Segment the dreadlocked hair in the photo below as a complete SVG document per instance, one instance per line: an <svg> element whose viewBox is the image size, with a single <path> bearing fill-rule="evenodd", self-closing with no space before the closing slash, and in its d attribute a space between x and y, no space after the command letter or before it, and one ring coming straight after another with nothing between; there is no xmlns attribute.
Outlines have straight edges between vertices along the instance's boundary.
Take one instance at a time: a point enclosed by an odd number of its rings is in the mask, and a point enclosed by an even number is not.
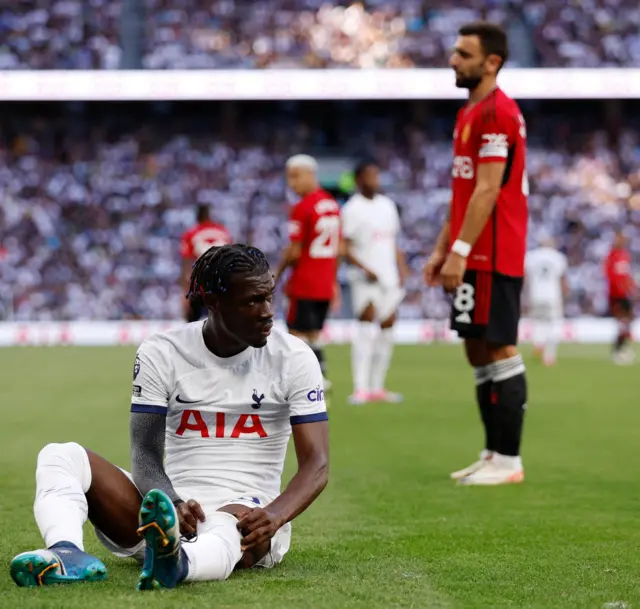
<svg viewBox="0 0 640 609"><path fill-rule="evenodd" d="M269 264L262 251L254 247L243 244L232 244L234 245L214 246L209 249L197 259L193 266L190 282L189 291L186 297L194 304L200 304L206 294L224 294L228 292L233 274L237 273L255 275L260 275L269 271Z"/></svg>

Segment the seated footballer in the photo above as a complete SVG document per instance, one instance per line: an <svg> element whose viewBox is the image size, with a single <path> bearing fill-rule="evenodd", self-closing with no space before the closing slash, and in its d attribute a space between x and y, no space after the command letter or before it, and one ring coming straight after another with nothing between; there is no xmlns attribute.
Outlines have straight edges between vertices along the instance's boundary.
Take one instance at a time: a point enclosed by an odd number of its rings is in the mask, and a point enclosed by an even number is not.
<svg viewBox="0 0 640 609"><path fill-rule="evenodd" d="M274 280L262 251L240 244L209 248L193 265L189 297L202 298L208 310L207 319L151 336L142 343L135 357L130 425L131 439L131 474L75 443L49 444L38 453L34 515L47 548L20 554L11 561L11 575L18 586L38 586L68 582L105 580L107 567L97 558L83 552L83 524L89 518L101 543L118 557L133 557L143 564L137 589L175 588L182 581L226 580L235 568L271 567L280 562L290 547L291 521L309 506L327 485L329 454L328 427L321 369L311 349L300 339L272 328ZM279 492L288 439L292 433L299 468L284 491Z"/></svg>

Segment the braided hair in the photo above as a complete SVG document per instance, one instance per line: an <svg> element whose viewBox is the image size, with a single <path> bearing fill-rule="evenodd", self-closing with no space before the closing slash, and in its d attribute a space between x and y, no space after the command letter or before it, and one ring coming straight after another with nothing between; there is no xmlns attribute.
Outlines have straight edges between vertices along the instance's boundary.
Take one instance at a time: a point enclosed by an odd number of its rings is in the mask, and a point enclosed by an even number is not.
<svg viewBox="0 0 640 609"><path fill-rule="evenodd" d="M193 266L188 294L185 296L194 304L203 301L206 294L226 294L230 287L232 276L237 273L243 273L256 276L269 272L269 264L262 251L254 247L242 244L232 244L234 245L213 246L200 256Z"/></svg>

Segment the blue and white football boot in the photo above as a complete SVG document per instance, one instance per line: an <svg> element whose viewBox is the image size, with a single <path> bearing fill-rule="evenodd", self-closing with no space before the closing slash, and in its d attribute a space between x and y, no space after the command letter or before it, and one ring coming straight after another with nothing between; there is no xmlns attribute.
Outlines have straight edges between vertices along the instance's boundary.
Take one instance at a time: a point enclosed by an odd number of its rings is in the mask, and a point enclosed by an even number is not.
<svg viewBox="0 0 640 609"><path fill-rule="evenodd" d="M181 547L178 514L170 498L161 490L153 489L147 493L143 500L139 515L140 527L137 532L143 536L146 544L144 563L137 587L138 590L150 590L168 588L175 588L186 576L188 572L188 559Z"/></svg>
<svg viewBox="0 0 640 609"><path fill-rule="evenodd" d="M10 575L19 587L36 587L67 583L104 581L107 576L107 570L104 564L97 558L86 553L70 542L62 542L55 544L50 549L42 549L21 553L14 557L10 565Z"/></svg>

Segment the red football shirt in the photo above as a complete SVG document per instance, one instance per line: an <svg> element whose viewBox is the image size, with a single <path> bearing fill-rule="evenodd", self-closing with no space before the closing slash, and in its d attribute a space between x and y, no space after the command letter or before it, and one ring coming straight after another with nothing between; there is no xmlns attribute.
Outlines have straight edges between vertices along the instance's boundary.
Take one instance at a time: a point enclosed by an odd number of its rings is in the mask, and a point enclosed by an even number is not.
<svg viewBox="0 0 640 609"><path fill-rule="evenodd" d="M610 299L630 298L634 283L631 272L631 256L629 252L623 249L613 248L607 258L605 264L605 271L609 286L609 295Z"/></svg>
<svg viewBox="0 0 640 609"><path fill-rule="evenodd" d="M230 234L224 226L210 221L205 221L195 226L184 233L181 239L180 248L181 257L188 259L197 259L212 246L220 246L232 243L232 239Z"/></svg>
<svg viewBox="0 0 640 609"><path fill-rule="evenodd" d="M467 261L467 269L497 272L509 276L520 277L524 275L528 213L527 203L528 187L526 168L526 129L524 120L516 102L498 88L474 106L467 105L459 111L454 132L454 155L452 173L451 232L451 245L456 240L460 232L468 205L476 185L476 177L479 163L502 162L506 164L502 187L492 214L473 247Z"/></svg>
<svg viewBox="0 0 640 609"><path fill-rule="evenodd" d="M286 290L288 296L292 298L315 300L329 300L333 297L338 261L340 233L340 223L339 206L332 196L320 189L303 197L290 211L289 234L290 240L301 244L302 252L292 271Z"/></svg>

